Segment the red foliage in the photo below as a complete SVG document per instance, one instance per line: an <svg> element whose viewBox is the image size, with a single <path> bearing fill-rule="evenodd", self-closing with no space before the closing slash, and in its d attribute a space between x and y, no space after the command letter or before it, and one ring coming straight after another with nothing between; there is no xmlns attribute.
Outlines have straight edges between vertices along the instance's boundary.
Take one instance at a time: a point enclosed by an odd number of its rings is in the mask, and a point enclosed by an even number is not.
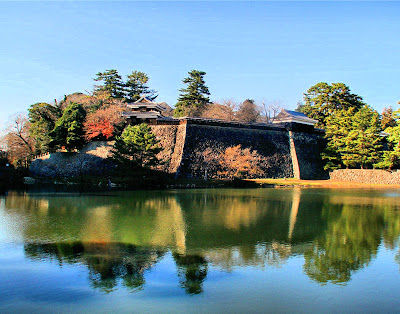
<svg viewBox="0 0 400 314"><path fill-rule="evenodd" d="M86 136L87 140L92 140L92 139L104 137L105 139L109 139L113 134L114 130L114 126L109 122L111 121L103 120L96 123L89 123L89 122L85 124Z"/></svg>
<svg viewBox="0 0 400 314"><path fill-rule="evenodd" d="M96 139L104 139L109 140L114 134L115 136L116 127L122 123L123 123L123 119L121 115L122 109L119 107L113 106L103 109L101 109L93 113L88 114L87 118L84 125L85 132L85 136L88 141Z"/></svg>

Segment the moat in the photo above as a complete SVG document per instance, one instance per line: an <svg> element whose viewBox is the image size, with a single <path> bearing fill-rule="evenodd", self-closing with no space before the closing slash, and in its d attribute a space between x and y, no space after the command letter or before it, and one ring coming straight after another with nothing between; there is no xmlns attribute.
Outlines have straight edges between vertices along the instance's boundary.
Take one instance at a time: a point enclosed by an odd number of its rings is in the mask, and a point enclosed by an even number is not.
<svg viewBox="0 0 400 314"><path fill-rule="evenodd" d="M400 234L400 189L361 189L283 188L279 189L227 189L76 193L55 192L31 190L27 192L11 191L0 197L0 312L267 312L391 312L399 310L400 273L399 269L400 257L398 242Z"/></svg>

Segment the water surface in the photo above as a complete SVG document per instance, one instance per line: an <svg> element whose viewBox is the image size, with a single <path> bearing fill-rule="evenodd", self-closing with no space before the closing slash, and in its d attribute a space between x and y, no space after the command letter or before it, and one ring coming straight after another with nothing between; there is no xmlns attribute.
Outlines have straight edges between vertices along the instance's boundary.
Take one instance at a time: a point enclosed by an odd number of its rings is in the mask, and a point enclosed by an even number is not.
<svg viewBox="0 0 400 314"><path fill-rule="evenodd" d="M0 197L0 312L107 312L111 311L142 312L306 312L314 311L335 312L376 312L400 310L400 282L398 241L400 233L400 190L341 190L292 188L288 189L147 191L92 193L12 192Z"/></svg>

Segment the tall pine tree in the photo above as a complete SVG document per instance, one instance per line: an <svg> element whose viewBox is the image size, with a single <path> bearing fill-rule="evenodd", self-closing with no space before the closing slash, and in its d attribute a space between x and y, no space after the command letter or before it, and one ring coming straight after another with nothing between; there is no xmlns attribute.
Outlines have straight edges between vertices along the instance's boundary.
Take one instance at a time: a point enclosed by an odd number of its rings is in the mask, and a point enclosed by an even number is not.
<svg viewBox="0 0 400 314"><path fill-rule="evenodd" d="M174 114L175 117L192 116L199 117L207 107L210 102L209 96L210 94L208 87L205 84L204 77L206 72L195 70L193 70L189 72L188 71L189 77L183 79L183 83L187 84L187 87L180 89L181 94L175 107Z"/></svg>
<svg viewBox="0 0 400 314"><path fill-rule="evenodd" d="M116 69L111 69L104 72L100 72L96 74L96 78L93 80L97 81L102 82L102 85L95 85L94 94L98 93L105 92L109 94L113 98L123 98L125 94L124 89L124 84L121 77Z"/></svg>
<svg viewBox="0 0 400 314"><path fill-rule="evenodd" d="M158 96L156 91L149 88L147 85L149 78L147 74L143 72L138 71L134 71L129 75L127 76L127 80L125 84L126 96L125 98L127 102L134 102L138 100L142 96L144 96L150 100L154 100Z"/></svg>

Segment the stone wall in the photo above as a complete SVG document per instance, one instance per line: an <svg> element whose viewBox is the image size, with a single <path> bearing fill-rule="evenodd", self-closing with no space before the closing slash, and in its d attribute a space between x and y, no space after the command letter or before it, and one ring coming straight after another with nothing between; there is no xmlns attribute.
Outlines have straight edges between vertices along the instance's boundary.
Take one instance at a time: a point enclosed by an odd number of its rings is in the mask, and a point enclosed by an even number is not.
<svg viewBox="0 0 400 314"><path fill-rule="evenodd" d="M157 157L163 162L158 169L171 173L176 173L181 161L183 148L184 146L186 135L186 123L181 125L155 125L151 126L152 131L156 136L159 141L159 146L163 148L162 153L161 151Z"/></svg>
<svg viewBox="0 0 400 314"><path fill-rule="evenodd" d="M239 145L244 149L248 148L252 151L256 151L259 157L258 161L263 172L255 174L259 177L272 178L294 177L296 169L296 176L305 179L323 178L322 162L320 158L320 150L321 136L317 133L298 132L291 131L291 140L289 136L289 129L282 127L261 125L207 121L199 119L188 119L174 123L151 125L152 130L160 142L159 145L164 149L158 156L163 162L158 169L171 173L175 173L177 177L196 178L204 177L206 171L208 177L214 177L212 169L207 167L205 153L213 155L214 160L218 160L226 148ZM114 142L98 141L90 143L78 153L72 153L60 152L40 157L32 162L30 170L33 175L50 177L59 176L71 176L103 174L113 168L112 164L106 160ZM297 168L293 166L293 160L297 161Z"/></svg>
<svg viewBox="0 0 400 314"><path fill-rule="evenodd" d="M400 171L391 172L386 170L366 169L339 169L334 171L330 173L330 180L341 181L352 182L372 184L379 184L400 185Z"/></svg>
<svg viewBox="0 0 400 314"><path fill-rule="evenodd" d="M151 127L152 131L156 136L159 141L159 144L163 149L157 156L162 162L158 169L168 172L171 172L171 166L172 156L174 152L178 127L177 125L152 125Z"/></svg>
<svg viewBox="0 0 400 314"><path fill-rule="evenodd" d="M79 152L58 152L45 155L34 160L32 162L29 169L32 175L46 177L71 177L83 175L99 175L104 174L111 170L114 166L106 159L109 155L114 142L112 141L95 141L88 144Z"/></svg>
<svg viewBox="0 0 400 314"><path fill-rule="evenodd" d="M204 125L188 122L186 129L186 138L183 150L182 159L178 172L178 176L183 177L201 177L205 176L204 169L200 166L202 153L206 150L213 154L219 155L224 152L226 148L239 145L244 149L249 148L256 151L262 157L266 172L265 177L273 178L284 177L293 177L293 171L292 162L290 154L288 132L284 130L236 127L227 125L220 126L214 125ZM207 175L213 175L209 171Z"/></svg>
<svg viewBox="0 0 400 314"><path fill-rule="evenodd" d="M320 133L291 132L296 153L298 162L300 175L299 178L307 180L312 179L328 179L329 175L323 168L323 163L321 157L321 153L324 147L324 140Z"/></svg>

